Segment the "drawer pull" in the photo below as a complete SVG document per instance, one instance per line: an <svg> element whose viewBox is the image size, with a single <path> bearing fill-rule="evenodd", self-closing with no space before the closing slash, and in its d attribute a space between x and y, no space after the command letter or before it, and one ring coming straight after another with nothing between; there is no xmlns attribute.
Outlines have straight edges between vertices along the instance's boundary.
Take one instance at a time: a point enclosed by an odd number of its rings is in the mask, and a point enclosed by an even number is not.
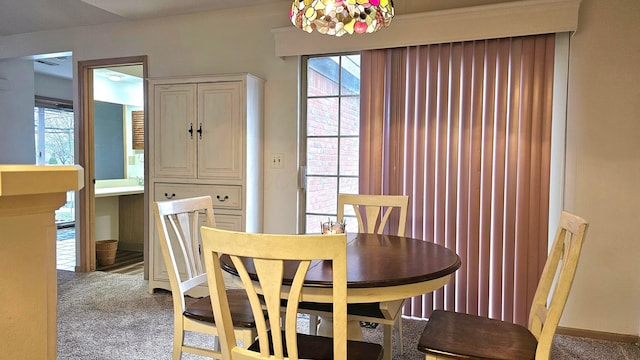
<svg viewBox="0 0 640 360"><path fill-rule="evenodd" d="M177 195L174 193L173 192L170 196L168 193L164 193L164 196L168 199L172 199Z"/></svg>
<svg viewBox="0 0 640 360"><path fill-rule="evenodd" d="M229 198L228 195L225 195L222 199L220 195L218 195L215 197L219 200L217 201L223 202L227 200Z"/></svg>

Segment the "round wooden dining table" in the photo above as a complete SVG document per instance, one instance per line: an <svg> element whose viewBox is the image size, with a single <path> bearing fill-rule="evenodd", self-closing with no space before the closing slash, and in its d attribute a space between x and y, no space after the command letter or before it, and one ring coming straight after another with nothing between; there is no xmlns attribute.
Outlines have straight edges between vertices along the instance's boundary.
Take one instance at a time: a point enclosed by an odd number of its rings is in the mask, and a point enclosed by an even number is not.
<svg viewBox="0 0 640 360"><path fill-rule="evenodd" d="M392 319L399 311L405 299L434 291L444 286L461 265L461 261L456 252L431 242L401 236L361 233L352 233L347 235L347 303L379 303L380 312L388 319ZM313 303L332 303L332 281L331 264L325 261L313 261L306 275L301 301ZM290 285L298 262L285 262L283 278L283 285ZM357 321L349 321L348 332L349 339L362 339L362 332ZM331 318L323 316L318 331L320 335L330 336L332 328ZM222 255L221 260L222 268L232 274L237 275L236 270L228 256ZM244 262L250 277L256 276L251 259L245 259ZM385 351L385 359L391 359L391 351Z"/></svg>
<svg viewBox="0 0 640 360"><path fill-rule="evenodd" d="M454 251L428 241L398 236L361 233L347 234L347 303L365 303L393 301L427 293L443 287L450 279L452 275L461 265L460 258ZM301 301L318 302L331 302L331 264L321 261L314 261L307 272ZM292 262L285 265L283 282L286 286L291 280L297 264ZM221 259L223 269L233 274L237 274L229 258L224 255ZM250 275L254 269L251 260L245 262Z"/></svg>

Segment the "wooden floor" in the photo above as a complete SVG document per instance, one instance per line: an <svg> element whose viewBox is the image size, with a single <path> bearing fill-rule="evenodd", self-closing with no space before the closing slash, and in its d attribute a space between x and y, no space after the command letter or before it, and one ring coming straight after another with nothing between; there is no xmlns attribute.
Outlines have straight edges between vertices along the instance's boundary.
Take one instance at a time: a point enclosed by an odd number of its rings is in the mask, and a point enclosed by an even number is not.
<svg viewBox="0 0 640 360"><path fill-rule="evenodd" d="M102 266L98 265L95 270L99 271L110 272L114 273L135 275L144 273L143 252L122 250L118 250L116 254L115 264Z"/></svg>

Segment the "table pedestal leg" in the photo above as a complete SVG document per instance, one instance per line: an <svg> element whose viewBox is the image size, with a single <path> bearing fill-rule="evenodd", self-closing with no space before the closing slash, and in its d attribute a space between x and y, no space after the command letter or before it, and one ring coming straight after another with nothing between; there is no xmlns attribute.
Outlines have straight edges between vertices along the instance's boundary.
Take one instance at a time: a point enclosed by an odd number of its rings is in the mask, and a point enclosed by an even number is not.
<svg viewBox="0 0 640 360"><path fill-rule="evenodd" d="M332 337L333 329L333 323L332 318L328 317L319 316L319 322L317 332L318 335L323 336ZM350 340L362 340L363 335L360 326L359 321L355 320L348 320L347 327L347 338Z"/></svg>

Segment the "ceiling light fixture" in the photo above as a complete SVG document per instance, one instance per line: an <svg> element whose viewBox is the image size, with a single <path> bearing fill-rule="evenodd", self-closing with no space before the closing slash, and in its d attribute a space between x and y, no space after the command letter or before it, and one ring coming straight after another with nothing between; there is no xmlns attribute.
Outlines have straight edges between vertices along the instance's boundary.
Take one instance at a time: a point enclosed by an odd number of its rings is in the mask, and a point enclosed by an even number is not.
<svg viewBox="0 0 640 360"><path fill-rule="evenodd" d="M117 74L109 74L108 77L108 79L112 81L117 82L121 81L124 77L123 75Z"/></svg>
<svg viewBox="0 0 640 360"><path fill-rule="evenodd" d="M371 33L388 26L394 16L393 0L294 0L290 12L290 19L295 26L307 32L317 31L323 34L339 36L356 33Z"/></svg>

